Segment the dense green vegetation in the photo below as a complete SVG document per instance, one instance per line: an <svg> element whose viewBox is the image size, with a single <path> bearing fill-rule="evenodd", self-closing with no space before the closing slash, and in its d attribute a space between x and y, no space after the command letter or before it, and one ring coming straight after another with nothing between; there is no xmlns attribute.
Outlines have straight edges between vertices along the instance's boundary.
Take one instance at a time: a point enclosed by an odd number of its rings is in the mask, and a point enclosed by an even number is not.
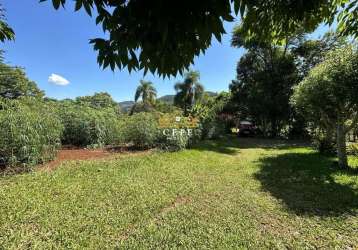
<svg viewBox="0 0 358 250"><path fill-rule="evenodd" d="M34 97L40 99L44 96L44 93L37 87L36 83L28 79L24 70L19 67L13 67L4 63L2 56L3 54L0 50L0 97L8 99L15 99L21 97Z"/></svg>
<svg viewBox="0 0 358 250"><path fill-rule="evenodd" d="M237 65L237 78L229 85L232 96L232 103L234 110L241 119L251 120L257 125L264 136L296 138L307 137L308 130L307 129L308 125L305 117L290 104L290 99L293 93L293 88L308 75L311 69L321 62L325 61L325 57L328 52L334 50L347 46L348 42L347 38L343 37L338 37L336 33L332 32L326 33L322 38L314 40L307 38L307 34L301 31L289 37L287 44L281 45L277 45L270 42L264 41L259 37L248 36L243 30L242 26L237 26L234 31L232 41L232 46L247 48L247 53L241 58Z"/></svg>
<svg viewBox="0 0 358 250"><path fill-rule="evenodd" d="M68 145L79 146L102 147L106 145L113 145L121 142L121 128L119 122L119 117L115 110L110 108L103 108L99 109L86 105L77 104L71 101L65 101L63 102L55 103L52 105L57 107L57 112L64 127L63 134L61 138L63 144Z"/></svg>
<svg viewBox="0 0 358 250"><path fill-rule="evenodd" d="M34 98L23 98L20 100L11 100L0 98L0 166L5 165L16 166L20 164L27 164L32 165L52 160L56 155L57 149L61 146L62 125L56 114L55 110L44 103L39 101Z"/></svg>
<svg viewBox="0 0 358 250"><path fill-rule="evenodd" d="M358 53L356 48L349 46L344 48L333 51L328 54L323 62L319 64L311 70L308 76L296 87L292 100L294 104L303 111L307 120L311 121L314 128L322 129L329 132L335 131L336 136L337 153L340 167L348 167L346 151L346 134L357 126L358 120Z"/></svg>
<svg viewBox="0 0 358 250"><path fill-rule="evenodd" d="M0 62L0 137L0 163L2 167L18 167L31 166L51 160L55 157L58 149L63 145L91 148L115 147L145 149L156 147L165 150L173 151L184 149L202 138L208 137L208 131L214 129L219 123L208 123L209 119L214 120L224 106L222 102L216 101L216 97L210 97L206 95L208 106L200 106L197 80L198 73L188 73L186 80L187 86L184 98L186 102L190 101L190 106L184 110L171 104L156 100L156 90L151 82L141 81L135 96L136 105L128 112L122 111L119 106L108 93L96 93L91 96L78 97L74 99L57 100L44 97L44 92L38 89L36 84L28 79L23 69ZM177 121L177 116L181 119L182 115L201 118L194 124ZM197 76L192 83L189 76ZM195 100L196 109L192 108ZM164 119L166 123L160 123ZM140 96L142 101L138 102Z"/></svg>
<svg viewBox="0 0 358 250"><path fill-rule="evenodd" d="M346 134L351 133L356 134L358 126L357 118L358 110L356 98L358 92L356 88L358 73L356 69L357 51L357 45L355 41L339 35L334 32L328 32L322 38L314 40L308 38L304 30L300 29L295 33L286 37L286 43L276 44L269 40L264 40L258 35L248 35L242 24L235 28L232 40L232 46L245 48L247 51L237 64L237 78L230 84L231 99L226 109L240 120L248 120L257 125L258 133L266 137L274 137L312 139L320 152L333 154L337 152L340 166L345 168L348 164L346 158Z"/></svg>
<svg viewBox="0 0 358 250"><path fill-rule="evenodd" d="M201 98L204 93L204 89L203 85L199 82L200 78L200 73L197 71L191 71L187 73L186 74L183 82L176 83L174 87L177 93L176 94L174 98L174 104L177 106L181 107L186 115L187 115L189 111L195 103L200 101Z"/></svg>
<svg viewBox="0 0 358 250"><path fill-rule="evenodd" d="M303 145L276 140L268 140L225 138L225 140L204 142L192 149L174 153L155 153L139 156L120 156L96 161L68 162L52 172L39 171L0 179L0 231L0 245L4 248L62 248L81 249L116 248L246 248L256 249L295 248L354 249L358 244L358 176L353 172L338 170L332 166L334 158L320 155L313 150Z"/></svg>
<svg viewBox="0 0 358 250"><path fill-rule="evenodd" d="M237 107L236 109L242 119L252 119L258 125L265 136L277 137L283 133L290 134L294 127L292 121L296 118L289 104L289 100L292 93L292 87L299 82L299 72L296 66L294 57L291 52L290 47L274 45L268 42L263 42L259 38L247 36L243 31L242 26L238 26L234 31L232 41L232 45L236 47L244 47L248 52L239 60L237 67L237 76L230 86L233 101ZM291 40L297 39L297 37L292 37Z"/></svg>

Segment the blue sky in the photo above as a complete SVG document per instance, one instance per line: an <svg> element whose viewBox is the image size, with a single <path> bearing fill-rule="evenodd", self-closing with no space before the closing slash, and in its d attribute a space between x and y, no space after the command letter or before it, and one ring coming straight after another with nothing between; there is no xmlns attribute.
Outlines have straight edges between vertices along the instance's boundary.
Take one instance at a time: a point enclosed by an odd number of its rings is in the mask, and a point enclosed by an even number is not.
<svg viewBox="0 0 358 250"><path fill-rule="evenodd" d="M84 11L74 12L71 1L67 4L66 9L54 10L51 5L51 1L41 3L37 0L3 0L2 3L5 8L8 22L15 31L16 35L16 41L0 44L0 48L6 50L5 57L7 63L24 67L29 78L37 83L39 87L45 91L47 96L60 99L92 94L104 91L110 93L116 101L132 100L139 81L143 76L143 72L136 72L129 74L127 70L113 72L109 69L104 70L100 69L96 61L96 54L88 42L90 38L100 37L104 36L100 26L96 26L94 19L89 17ZM212 45L205 54L195 59L195 63L192 68L201 72L201 81L207 90L216 92L227 90L229 84L235 77L235 71L237 62L244 51L230 46L231 32L235 23L225 23L226 34L220 44L214 39ZM175 82L179 81L182 77L168 79L164 79L148 74L143 79L154 82L160 96L174 93L173 87ZM53 74L59 75L70 81L68 85L59 86L49 82L48 78ZM322 28L317 33L322 34Z"/></svg>

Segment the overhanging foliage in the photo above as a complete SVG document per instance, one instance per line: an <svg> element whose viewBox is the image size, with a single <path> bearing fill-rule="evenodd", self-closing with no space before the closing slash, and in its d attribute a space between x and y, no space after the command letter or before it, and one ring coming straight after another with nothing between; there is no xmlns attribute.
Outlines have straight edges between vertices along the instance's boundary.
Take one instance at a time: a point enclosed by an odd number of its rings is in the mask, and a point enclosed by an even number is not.
<svg viewBox="0 0 358 250"><path fill-rule="evenodd" d="M349 2L345 0L307 0L303 1L289 0L223 0L189 1L190 0L173 1L157 0L153 1L137 0L75 0L75 11L83 9L90 15L96 12L96 23L102 25L104 31L109 34L109 39L95 38L90 41L98 53L98 63L105 68L109 66L112 70L126 68L130 71L143 69L145 73L149 71L164 76L181 74L188 69L194 58L204 52L210 46L213 37L220 41L222 36L225 32L222 21L233 21L233 8L236 15L240 13L244 30L249 34L259 34L264 39L280 39L288 33L296 31L297 27L302 25L308 30L313 30L320 22L332 23L339 7L341 11L339 27L344 34L358 35L357 22L354 16L357 12L356 0ZM67 0L52 0L53 5L56 10L66 4ZM39 0L43 2L48 0Z"/></svg>

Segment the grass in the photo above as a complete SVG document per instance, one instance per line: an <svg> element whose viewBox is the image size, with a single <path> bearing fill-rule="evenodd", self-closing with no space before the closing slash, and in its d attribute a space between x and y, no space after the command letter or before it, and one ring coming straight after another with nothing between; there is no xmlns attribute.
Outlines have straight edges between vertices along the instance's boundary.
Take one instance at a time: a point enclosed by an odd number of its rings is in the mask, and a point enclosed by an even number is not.
<svg viewBox="0 0 358 250"><path fill-rule="evenodd" d="M353 171L340 171L334 168L334 159L320 155L303 145L278 141L233 138L225 141L205 142L193 149L175 153L152 153L148 155L132 156L80 162L68 162L52 172L38 171L0 179L0 248L9 249L57 249L156 248L259 248L298 249L332 248L355 249L358 245L358 175Z"/></svg>

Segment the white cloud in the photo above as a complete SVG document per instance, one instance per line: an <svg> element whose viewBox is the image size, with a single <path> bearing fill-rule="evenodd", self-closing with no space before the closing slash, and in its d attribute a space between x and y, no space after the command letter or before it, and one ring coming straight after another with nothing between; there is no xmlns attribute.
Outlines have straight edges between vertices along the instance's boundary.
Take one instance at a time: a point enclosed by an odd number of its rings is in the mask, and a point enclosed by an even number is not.
<svg viewBox="0 0 358 250"><path fill-rule="evenodd" d="M53 74L50 75L48 79L48 82L53 84L61 86L65 86L69 84L70 82L68 80L61 76L53 73Z"/></svg>

